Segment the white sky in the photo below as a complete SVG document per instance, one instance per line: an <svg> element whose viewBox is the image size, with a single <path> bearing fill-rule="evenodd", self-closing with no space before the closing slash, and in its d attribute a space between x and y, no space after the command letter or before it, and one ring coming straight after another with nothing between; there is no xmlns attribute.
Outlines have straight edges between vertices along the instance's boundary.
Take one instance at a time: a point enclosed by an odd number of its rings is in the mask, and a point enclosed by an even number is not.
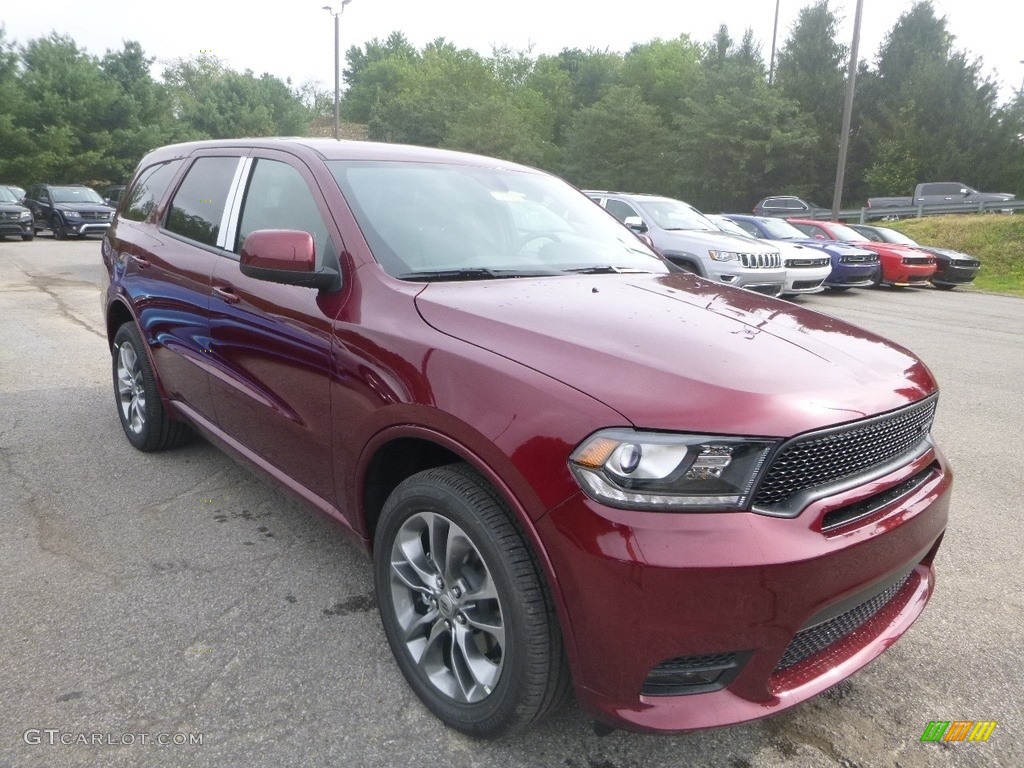
<svg viewBox="0 0 1024 768"><path fill-rule="evenodd" d="M123 0L0 0L0 21L6 28L6 38L21 43L54 31L72 37L79 46L98 56L130 39L139 41L147 55L158 59L153 73L160 74L160 63L209 50L235 69L270 73L297 86L312 80L333 91L334 21L322 7L329 0L287 0L277 3L229 0L174 0L162 4ZM770 0L638 0L624 3L602 3L591 0L520 0L498 3L467 0L352 0L341 17L341 51L399 29L418 48L440 35L461 48L472 48L489 55L493 45L506 45L517 50L532 47L533 54L554 54L565 48L597 48L625 52L633 43L688 34L698 42L707 42L723 22L736 40L750 26L767 61L770 52L775 3ZM1021 0L933 0L937 14L946 17L957 48L983 60L983 71L1000 82L1000 101L1009 101L1024 78L1024 42L1020 41L1024 6ZM864 0L860 58L873 61L880 44L901 13L913 4L908 0ZM785 40L800 10L811 0L780 0L779 45ZM831 6L843 20L839 41L850 45L856 0L832 0Z"/></svg>

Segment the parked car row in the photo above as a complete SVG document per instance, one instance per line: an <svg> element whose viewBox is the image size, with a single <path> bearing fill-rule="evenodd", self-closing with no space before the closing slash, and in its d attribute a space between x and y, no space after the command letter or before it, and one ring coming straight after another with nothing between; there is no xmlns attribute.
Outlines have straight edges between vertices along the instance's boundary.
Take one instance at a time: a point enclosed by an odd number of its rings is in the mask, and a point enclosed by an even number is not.
<svg viewBox="0 0 1024 768"><path fill-rule="evenodd" d="M32 240L39 231L49 230L55 239L61 240L71 237L84 237L90 234L102 234L111 225L117 202L110 196L118 197L123 187L113 187L105 190L106 198L85 185L36 184L26 190L10 185L0 185L0 238L9 235L20 235L23 240Z"/></svg>
<svg viewBox="0 0 1024 768"><path fill-rule="evenodd" d="M851 227L839 223L810 219L738 214L706 215L685 202L658 196L585 189L587 195L639 235L646 236L665 258L682 268L715 281L775 296L788 296L832 290L841 291L856 287L934 285L945 290L972 281L981 265L977 259L954 251L929 249L890 229L864 226Z"/></svg>

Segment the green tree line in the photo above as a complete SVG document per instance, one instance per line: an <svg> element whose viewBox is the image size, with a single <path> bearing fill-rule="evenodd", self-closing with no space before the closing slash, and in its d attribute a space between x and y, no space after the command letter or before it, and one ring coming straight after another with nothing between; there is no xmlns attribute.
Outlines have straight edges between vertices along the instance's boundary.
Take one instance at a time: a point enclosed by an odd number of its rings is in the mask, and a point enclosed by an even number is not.
<svg viewBox="0 0 1024 768"><path fill-rule="evenodd" d="M0 183L66 182L109 183L125 181L145 152L164 144L198 139L269 135L305 135L316 112L324 108L324 99L311 88L299 90L269 74L237 73L209 54L173 61L166 66L159 81L149 73L154 59L146 56L138 42L125 42L122 49L97 57L79 48L71 38L54 34L18 46L7 39L4 28L0 25Z"/></svg>
<svg viewBox="0 0 1024 768"><path fill-rule="evenodd" d="M625 53L568 48L553 56L499 48L486 56L440 38L418 49L400 32L348 49L342 116L364 126L370 139L458 149L500 157L553 171L580 186L668 194L709 210L744 210L767 194L795 194L828 204L832 199L849 49L837 39L838 18L827 0L806 5L780 47L769 83L767 62L749 30L736 40L724 24L711 41L699 42L686 35L638 44ZM331 111L330 98L310 87L299 91L271 76L233 72L212 56L177 60L155 81L149 74L150 61L135 42L99 59L77 49L72 40L54 35L16 48L0 32L0 180L123 178L147 149L169 142L196 138L309 133L314 119ZM968 59L929 0L915 2L895 23L871 61L859 64L844 205L859 204L869 196L908 194L919 181L957 180L991 191L1024 192L1024 99L1019 91L1009 104L999 104L997 84L982 75L982 61Z"/></svg>

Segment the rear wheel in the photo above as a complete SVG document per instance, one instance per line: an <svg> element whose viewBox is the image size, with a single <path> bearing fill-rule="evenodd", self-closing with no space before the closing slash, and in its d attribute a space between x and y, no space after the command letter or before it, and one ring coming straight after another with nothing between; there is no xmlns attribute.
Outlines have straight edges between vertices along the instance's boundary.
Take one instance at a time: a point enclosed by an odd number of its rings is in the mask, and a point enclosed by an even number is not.
<svg viewBox="0 0 1024 768"><path fill-rule="evenodd" d="M509 509L487 482L467 466L459 464L423 471L403 481L387 500L376 532L374 569L377 600L385 633L399 666L410 686L431 712L449 726L476 737L495 737L525 727L560 702L568 691L569 677L557 620L536 561Z"/></svg>
<svg viewBox="0 0 1024 768"><path fill-rule="evenodd" d="M127 322L118 329L114 339L112 362L113 384L119 417L126 436L131 444L138 449L147 452L173 448L186 442L192 432L187 425L170 419L162 403L154 375L138 330L133 322Z"/></svg>

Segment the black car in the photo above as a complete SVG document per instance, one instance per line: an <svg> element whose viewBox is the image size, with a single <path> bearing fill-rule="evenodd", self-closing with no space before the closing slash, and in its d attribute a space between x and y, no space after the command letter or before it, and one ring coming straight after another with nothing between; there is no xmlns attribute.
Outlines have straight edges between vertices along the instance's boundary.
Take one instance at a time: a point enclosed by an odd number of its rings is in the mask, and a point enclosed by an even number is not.
<svg viewBox="0 0 1024 768"><path fill-rule="evenodd" d="M823 208L815 203L793 196L771 196L763 199L754 206L753 214L759 216L788 217L816 218L820 215L831 214L830 209Z"/></svg>
<svg viewBox="0 0 1024 768"><path fill-rule="evenodd" d="M919 244L902 233L890 228L865 225L851 225L852 228L874 242L884 242L910 246L920 249L935 257L936 261L936 271L929 281L937 288L943 290L951 290L956 287L973 281L981 267L981 262L976 257L954 250Z"/></svg>
<svg viewBox="0 0 1024 768"><path fill-rule="evenodd" d="M30 210L23 205L19 203L17 196L5 186L0 186L0 239L9 236L19 236L26 241L31 241L34 237L33 217Z"/></svg>
<svg viewBox="0 0 1024 768"><path fill-rule="evenodd" d="M69 236L83 237L88 234L102 234L110 225L115 209L106 204L97 192L83 185L65 185L39 184L31 187L27 192L24 204L30 208L34 219L34 227L37 232L43 229L51 229L55 238L61 240Z"/></svg>

